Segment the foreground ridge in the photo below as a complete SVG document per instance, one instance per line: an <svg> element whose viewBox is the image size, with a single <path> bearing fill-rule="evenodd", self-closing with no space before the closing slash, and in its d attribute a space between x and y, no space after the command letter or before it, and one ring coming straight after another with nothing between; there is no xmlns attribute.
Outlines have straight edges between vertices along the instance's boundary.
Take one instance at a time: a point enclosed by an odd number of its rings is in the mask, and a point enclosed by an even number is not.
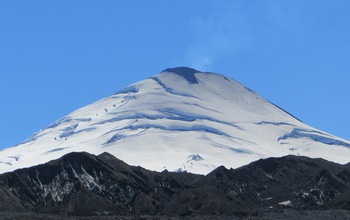
<svg viewBox="0 0 350 220"><path fill-rule="evenodd" d="M44 214L52 214L80 216L107 216L111 215L128 216L148 215L184 217L189 216L255 216L261 213L276 213L287 208L291 210L312 210L319 214L324 210L330 210L337 209L350 210L350 166L338 164L321 159L314 159L297 156L287 156L279 158L262 159L237 169L226 169L222 165L205 176L187 173L161 172L150 171L141 167L130 166L107 152L97 156L82 152L75 152L66 155L57 160L51 161L45 164L0 175L0 212L8 211L28 213L33 212Z"/></svg>

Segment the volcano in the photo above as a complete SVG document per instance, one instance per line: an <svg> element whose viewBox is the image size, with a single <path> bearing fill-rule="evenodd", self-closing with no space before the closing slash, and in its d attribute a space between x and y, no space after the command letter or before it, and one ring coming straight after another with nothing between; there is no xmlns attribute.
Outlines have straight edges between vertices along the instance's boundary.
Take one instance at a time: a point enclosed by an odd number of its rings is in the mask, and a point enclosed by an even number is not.
<svg viewBox="0 0 350 220"><path fill-rule="evenodd" d="M84 151L96 155L107 152L131 165L141 166L147 169L159 171L165 170L181 172L185 171L200 174L205 174L222 165L228 168L236 168L262 158L277 157L288 155L299 155L315 158L322 158L339 163L348 163L350 156L350 142L307 125L286 111L273 104L236 81L220 74L204 72L185 67L168 68L158 74L129 86L110 96L77 110L53 123L35 134L29 139L18 145L0 151L0 173L8 172L21 168L42 164L71 152L79 152Z"/></svg>

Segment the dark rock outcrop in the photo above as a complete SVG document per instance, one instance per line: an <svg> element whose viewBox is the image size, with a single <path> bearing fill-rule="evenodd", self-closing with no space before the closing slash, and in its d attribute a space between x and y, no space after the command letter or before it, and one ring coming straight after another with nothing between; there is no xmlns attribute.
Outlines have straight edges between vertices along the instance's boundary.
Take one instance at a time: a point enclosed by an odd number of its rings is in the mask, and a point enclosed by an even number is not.
<svg viewBox="0 0 350 220"><path fill-rule="evenodd" d="M237 169L227 169L223 167L219 167L205 176L187 173L159 172L150 171L140 167L130 166L122 161L107 153L96 156L84 152L68 154L61 158L45 164L0 175L0 211L31 212L51 214L87 216L104 215L132 216L143 215L174 216L182 217L191 216L239 216L256 215L263 212L277 212L284 209L303 210L328 210L339 209L350 210L350 166L333 163L322 159L313 159L305 157L291 156L276 158L263 159Z"/></svg>

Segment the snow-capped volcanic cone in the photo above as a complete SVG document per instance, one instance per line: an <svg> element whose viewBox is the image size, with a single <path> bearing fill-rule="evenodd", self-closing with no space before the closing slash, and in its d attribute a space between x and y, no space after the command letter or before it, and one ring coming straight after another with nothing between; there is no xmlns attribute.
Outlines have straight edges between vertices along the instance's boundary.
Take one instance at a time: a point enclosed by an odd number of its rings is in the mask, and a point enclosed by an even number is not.
<svg viewBox="0 0 350 220"><path fill-rule="evenodd" d="M238 167L260 158L275 157L291 154L313 157L320 157L340 163L348 163L350 159L350 142L318 130L307 125L239 83L220 74L201 72L190 68L180 67L166 70L149 78L131 85L108 97L75 111L35 134L32 138L14 147L8 148L0 152L0 173L34 165L58 158L65 154L75 151L84 151L95 154L99 154L106 151L132 165L138 165L152 170L187 171L195 173L207 173L220 165L228 167Z"/></svg>

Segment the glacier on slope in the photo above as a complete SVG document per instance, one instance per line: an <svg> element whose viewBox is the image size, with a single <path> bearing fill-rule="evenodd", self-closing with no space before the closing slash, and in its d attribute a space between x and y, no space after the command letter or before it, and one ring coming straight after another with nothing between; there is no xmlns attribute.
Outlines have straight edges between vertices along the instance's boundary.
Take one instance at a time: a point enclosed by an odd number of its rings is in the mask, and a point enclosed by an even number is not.
<svg viewBox="0 0 350 220"><path fill-rule="evenodd" d="M59 120L37 133L30 139L16 146L2 150L0 154L0 173L5 172L46 162L73 151L84 151L95 154L100 154L106 151L126 162L133 165L138 165L153 170L161 171L165 169L172 171L186 171L205 174L221 165L235 168L261 158L282 156L290 154L301 155L312 157L320 157L340 163L348 163L350 156L350 142L321 131L307 125L239 83L220 74L202 72L184 67L166 69L159 74L129 86L110 96L78 110Z"/></svg>

